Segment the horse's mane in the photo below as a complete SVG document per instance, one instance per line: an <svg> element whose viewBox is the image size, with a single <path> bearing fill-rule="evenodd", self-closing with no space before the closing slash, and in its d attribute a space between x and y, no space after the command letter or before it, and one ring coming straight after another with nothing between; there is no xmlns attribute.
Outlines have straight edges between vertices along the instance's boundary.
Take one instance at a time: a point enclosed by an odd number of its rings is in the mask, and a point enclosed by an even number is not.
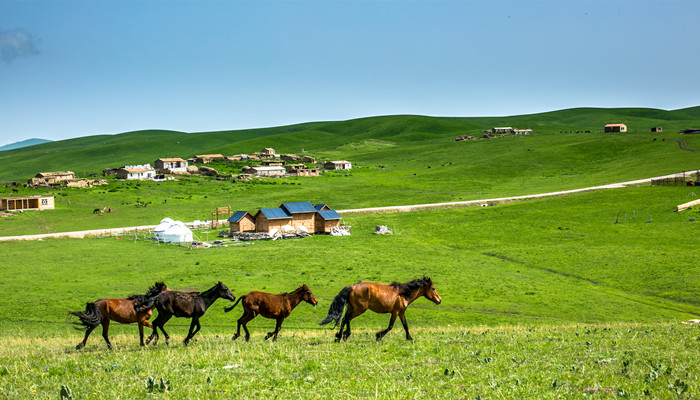
<svg viewBox="0 0 700 400"><path fill-rule="evenodd" d="M422 278L415 279L411 281L405 283L393 282L389 285L399 290L399 295L406 298L410 297L415 291L423 287L428 287L432 286L432 280L424 275Z"/></svg>
<svg viewBox="0 0 700 400"><path fill-rule="evenodd" d="M204 297L208 296L213 292L217 290L223 284L220 280L217 284L210 288L205 291L197 293L199 296L203 296Z"/></svg>
<svg viewBox="0 0 700 400"><path fill-rule="evenodd" d="M144 295L132 295L127 298L130 300L135 300L140 303L145 301L145 300L153 297L157 295L163 291L167 289L167 287L164 282L157 282L149 288L148 292Z"/></svg>

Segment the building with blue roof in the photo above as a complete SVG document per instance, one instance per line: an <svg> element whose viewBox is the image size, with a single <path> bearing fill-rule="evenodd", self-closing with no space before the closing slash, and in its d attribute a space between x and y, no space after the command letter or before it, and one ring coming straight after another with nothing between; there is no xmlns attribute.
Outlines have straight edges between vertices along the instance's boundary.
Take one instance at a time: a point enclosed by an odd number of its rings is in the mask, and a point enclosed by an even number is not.
<svg viewBox="0 0 700 400"><path fill-rule="evenodd" d="M256 228L255 219L253 215L246 211L236 211L232 216L228 218L229 225L231 233L236 232L255 232Z"/></svg>

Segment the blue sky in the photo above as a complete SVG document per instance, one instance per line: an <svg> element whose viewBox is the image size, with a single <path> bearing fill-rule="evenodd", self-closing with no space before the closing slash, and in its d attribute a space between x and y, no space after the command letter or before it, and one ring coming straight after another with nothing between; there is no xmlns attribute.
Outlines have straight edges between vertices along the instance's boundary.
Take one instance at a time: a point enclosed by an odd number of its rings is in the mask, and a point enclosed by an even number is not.
<svg viewBox="0 0 700 400"><path fill-rule="evenodd" d="M0 145L35 137L53 140L147 129L165 129L192 132L275 126L309 121L342 120L376 115L415 114L438 116L485 116L526 114L575 107L644 107L674 109L700 105L700 35L697 30L700 2L695 0L519 1L86 1L1 1L0 6Z"/></svg>

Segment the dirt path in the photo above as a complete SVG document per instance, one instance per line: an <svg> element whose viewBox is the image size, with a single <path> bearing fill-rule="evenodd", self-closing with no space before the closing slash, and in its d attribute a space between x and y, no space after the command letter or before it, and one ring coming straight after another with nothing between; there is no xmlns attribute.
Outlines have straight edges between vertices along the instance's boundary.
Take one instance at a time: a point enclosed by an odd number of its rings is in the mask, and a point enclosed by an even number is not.
<svg viewBox="0 0 700 400"><path fill-rule="evenodd" d="M652 179L661 179L684 175L686 173L676 173L667 175L624 182L578 189L529 195L465 201L437 203L414 205L380 207L342 210L336 210L340 214L378 213L401 212L408 212L429 209L448 207L475 206L489 206L514 201L566 195L588 191L619 188L647 183L650 183ZM38 240L48 238L83 238L87 236L103 236L120 234L128 232L152 230L158 225L103 229L56 233L32 235L12 236L0 237L0 241L33 240Z"/></svg>

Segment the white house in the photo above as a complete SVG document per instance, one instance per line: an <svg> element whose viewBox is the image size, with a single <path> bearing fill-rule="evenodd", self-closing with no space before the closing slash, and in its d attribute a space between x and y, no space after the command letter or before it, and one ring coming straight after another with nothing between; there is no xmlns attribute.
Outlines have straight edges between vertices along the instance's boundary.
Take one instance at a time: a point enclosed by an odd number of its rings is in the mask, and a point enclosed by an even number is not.
<svg viewBox="0 0 700 400"><path fill-rule="evenodd" d="M281 166L251 166L247 171L247 172L257 176L266 177L280 177L286 175L286 169Z"/></svg>
<svg viewBox="0 0 700 400"><path fill-rule="evenodd" d="M155 161L155 169L165 171L170 171L170 173L186 173L187 171L188 162L180 158L160 158Z"/></svg>
<svg viewBox="0 0 700 400"><path fill-rule="evenodd" d="M151 167L149 163L144 165L135 165L125 166L116 170L116 174L117 178L121 179L132 180L138 180L153 179L156 175L156 170Z"/></svg>

